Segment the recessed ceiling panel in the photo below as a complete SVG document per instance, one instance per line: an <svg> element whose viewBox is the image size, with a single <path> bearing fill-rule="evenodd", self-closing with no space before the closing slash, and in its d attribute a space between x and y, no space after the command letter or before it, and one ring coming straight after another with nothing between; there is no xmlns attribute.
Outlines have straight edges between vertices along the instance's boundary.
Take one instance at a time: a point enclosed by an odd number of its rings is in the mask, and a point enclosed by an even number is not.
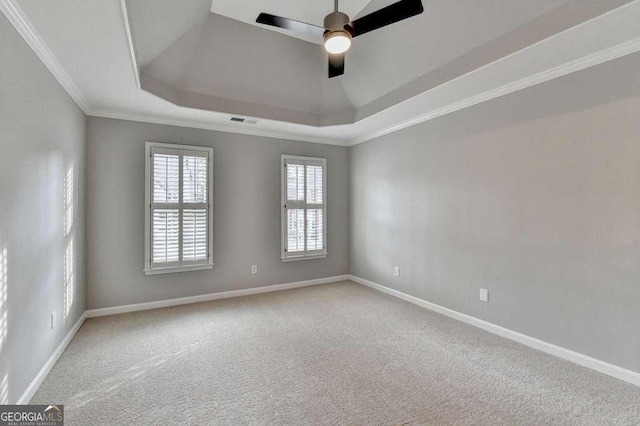
<svg viewBox="0 0 640 426"><path fill-rule="evenodd" d="M212 0L211 12L218 14L243 22L265 28L315 43L321 44L323 40L318 40L308 36L302 35L272 27L261 25L255 22L259 14L263 12L304 22L322 27L325 16L334 11L334 0L246 0L242 1L236 0ZM340 11L347 14L353 19L371 0L339 0L339 7Z"/></svg>
<svg viewBox="0 0 640 426"><path fill-rule="evenodd" d="M261 118L275 118L313 125L320 125L325 122L323 115L345 115L339 122L352 121L353 111L339 80L326 78L326 55L322 47L269 31L216 14L210 14L203 24L197 25L165 50L146 66L140 68L143 87L147 90L181 105L206 109L232 111L239 114L257 115Z"/></svg>

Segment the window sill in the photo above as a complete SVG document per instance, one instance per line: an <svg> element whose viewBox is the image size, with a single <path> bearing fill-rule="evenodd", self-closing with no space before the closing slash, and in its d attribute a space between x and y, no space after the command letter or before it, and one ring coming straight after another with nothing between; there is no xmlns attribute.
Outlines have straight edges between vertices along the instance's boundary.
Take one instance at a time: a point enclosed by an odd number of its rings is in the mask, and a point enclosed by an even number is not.
<svg viewBox="0 0 640 426"><path fill-rule="evenodd" d="M213 262L212 264L200 265L187 266L179 267L159 268L151 269L144 269L145 275L153 275L174 273L194 271L203 270L208 270L213 269L215 264Z"/></svg>
<svg viewBox="0 0 640 426"><path fill-rule="evenodd" d="M283 262L287 262L300 261L309 260L322 259L327 257L329 255L326 253L324 254L312 255L306 256L302 256L282 257L281 260Z"/></svg>

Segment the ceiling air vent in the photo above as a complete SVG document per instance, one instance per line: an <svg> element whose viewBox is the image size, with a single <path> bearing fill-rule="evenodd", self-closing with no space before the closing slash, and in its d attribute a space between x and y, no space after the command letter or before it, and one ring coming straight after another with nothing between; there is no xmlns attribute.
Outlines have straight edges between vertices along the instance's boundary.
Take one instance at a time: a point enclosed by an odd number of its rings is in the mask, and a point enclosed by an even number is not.
<svg viewBox="0 0 640 426"><path fill-rule="evenodd" d="M233 122L235 122L247 124L257 124L259 120L240 118L242 117L232 117L230 120Z"/></svg>

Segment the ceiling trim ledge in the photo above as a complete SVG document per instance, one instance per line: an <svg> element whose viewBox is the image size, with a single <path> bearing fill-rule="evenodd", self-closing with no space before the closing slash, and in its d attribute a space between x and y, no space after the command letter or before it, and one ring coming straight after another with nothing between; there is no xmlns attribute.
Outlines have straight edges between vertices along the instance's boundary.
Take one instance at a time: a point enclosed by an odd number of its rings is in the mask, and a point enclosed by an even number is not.
<svg viewBox="0 0 640 426"><path fill-rule="evenodd" d="M84 113L87 114L89 110L88 104L83 94L70 77L39 34L35 29L15 0L0 0L0 9L14 27L64 89Z"/></svg>
<svg viewBox="0 0 640 426"><path fill-rule="evenodd" d="M436 118L503 96L555 79L640 51L640 37L631 40L570 62L541 72L470 97L397 124L353 139L347 143L347 146L353 146ZM456 81L451 79L447 84Z"/></svg>
<svg viewBox="0 0 640 426"><path fill-rule="evenodd" d="M91 110L87 115L95 117L140 122L144 123L165 125L216 131L245 135L287 140L332 145L346 147L348 142L343 140L324 138L319 138L301 135L295 135L286 133L266 131L258 128L240 127L241 126L252 126L247 124L240 124L229 126L219 125L189 120L171 119L152 116L141 115L117 111L101 110Z"/></svg>
<svg viewBox="0 0 640 426"><path fill-rule="evenodd" d="M120 0L123 19L129 49L132 63L132 67L137 88L142 89L139 69L133 41L133 34L130 20L128 11L127 0Z"/></svg>

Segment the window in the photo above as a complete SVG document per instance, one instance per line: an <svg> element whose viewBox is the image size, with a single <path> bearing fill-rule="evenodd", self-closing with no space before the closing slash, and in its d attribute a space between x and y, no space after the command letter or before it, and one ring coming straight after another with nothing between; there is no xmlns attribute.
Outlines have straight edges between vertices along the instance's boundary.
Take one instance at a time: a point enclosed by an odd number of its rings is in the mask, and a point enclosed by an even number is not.
<svg viewBox="0 0 640 426"><path fill-rule="evenodd" d="M145 249L145 274L152 274L207 269L213 268L212 247L212 179L213 149L209 148L147 142L146 146Z"/></svg>
<svg viewBox="0 0 640 426"><path fill-rule="evenodd" d="M302 260L318 258L323 258L327 256L326 243L327 228L326 223L326 159L282 155L282 248L281 257L283 261Z"/></svg>

